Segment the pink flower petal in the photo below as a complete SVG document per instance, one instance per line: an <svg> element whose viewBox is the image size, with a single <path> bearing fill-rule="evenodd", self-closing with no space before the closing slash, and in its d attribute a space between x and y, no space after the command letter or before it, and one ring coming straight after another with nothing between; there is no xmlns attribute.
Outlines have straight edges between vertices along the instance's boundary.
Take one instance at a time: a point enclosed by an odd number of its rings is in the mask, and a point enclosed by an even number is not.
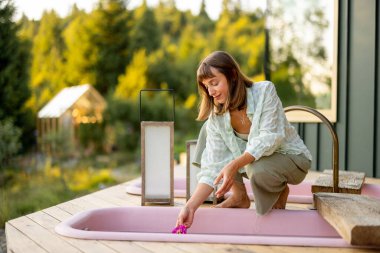
<svg viewBox="0 0 380 253"><path fill-rule="evenodd" d="M172 232L172 233L177 234L186 234L187 232L187 227L184 225L179 225L173 229Z"/></svg>

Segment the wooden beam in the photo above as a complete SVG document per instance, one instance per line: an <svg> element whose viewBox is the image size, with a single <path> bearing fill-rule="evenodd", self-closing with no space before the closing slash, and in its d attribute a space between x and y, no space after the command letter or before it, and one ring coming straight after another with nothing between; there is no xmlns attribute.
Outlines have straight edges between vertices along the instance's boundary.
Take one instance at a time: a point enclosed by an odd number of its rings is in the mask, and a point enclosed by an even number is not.
<svg viewBox="0 0 380 253"><path fill-rule="evenodd" d="M314 204L318 211L326 221L330 223L347 242L353 245L359 245L380 246L380 200L367 196L354 194L336 193L321 193L314 193Z"/></svg>
<svg viewBox="0 0 380 253"><path fill-rule="evenodd" d="M361 172L345 171L339 171L339 192L344 193L361 194L361 190L365 179L365 173ZM324 170L322 175L319 176L312 185L312 193L321 192L333 192L333 181L332 170Z"/></svg>

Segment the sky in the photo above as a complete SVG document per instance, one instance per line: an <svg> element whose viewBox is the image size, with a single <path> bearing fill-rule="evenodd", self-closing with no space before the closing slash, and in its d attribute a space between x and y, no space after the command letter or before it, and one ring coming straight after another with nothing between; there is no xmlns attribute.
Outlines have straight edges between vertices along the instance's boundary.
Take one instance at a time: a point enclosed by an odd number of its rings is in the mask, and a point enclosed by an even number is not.
<svg viewBox="0 0 380 253"><path fill-rule="evenodd" d="M13 0L16 10L15 20L17 20L21 17L23 13L30 19L34 19L36 20L40 19L44 10L49 10L53 9L62 17L66 16L70 11L73 4L76 3L79 8L90 12L98 1L99 0ZM193 14L198 14L201 3L201 0L176 0L176 7L180 10L191 10ZM206 10L212 19L217 19L221 10L222 4L222 0L205 0ZM266 0L241 0L243 10L253 10L259 7L264 8L265 6ZM142 4L142 0L129 0L128 8L132 9ZM148 6L154 6L158 4L159 0L147 0Z"/></svg>

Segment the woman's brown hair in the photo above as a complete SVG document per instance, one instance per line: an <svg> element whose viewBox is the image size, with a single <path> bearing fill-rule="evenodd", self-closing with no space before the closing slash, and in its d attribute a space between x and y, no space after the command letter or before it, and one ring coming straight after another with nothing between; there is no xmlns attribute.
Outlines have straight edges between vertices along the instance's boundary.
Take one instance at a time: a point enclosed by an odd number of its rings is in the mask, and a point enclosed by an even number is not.
<svg viewBox="0 0 380 253"><path fill-rule="evenodd" d="M238 64L232 56L226 52L222 51L215 51L202 60L197 71L197 76L198 90L201 96L201 101L199 107L199 111L197 119L201 121L207 119L211 113L216 113L216 115L220 115L230 110L240 110L246 107L247 102L246 99L246 87L251 87L253 83L251 80L242 73ZM215 69L226 77L229 87L229 93L226 102L223 104L218 104L214 103L213 97L209 95L207 90L202 82L206 79L214 77L211 68Z"/></svg>

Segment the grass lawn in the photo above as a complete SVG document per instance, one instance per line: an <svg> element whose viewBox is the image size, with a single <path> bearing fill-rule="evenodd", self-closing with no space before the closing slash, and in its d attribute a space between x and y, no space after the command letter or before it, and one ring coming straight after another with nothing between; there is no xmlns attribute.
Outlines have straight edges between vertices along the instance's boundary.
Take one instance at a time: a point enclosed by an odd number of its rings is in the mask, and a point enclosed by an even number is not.
<svg viewBox="0 0 380 253"><path fill-rule="evenodd" d="M109 155L95 155L90 157L62 162L52 162L52 159L33 156L26 158L30 162L25 162L25 157L16 161L13 165L1 170L0 175L0 228L4 228L6 221L66 201L112 185L127 181L140 176L140 169L139 161L134 160L132 156L128 157L124 154L117 153Z"/></svg>

